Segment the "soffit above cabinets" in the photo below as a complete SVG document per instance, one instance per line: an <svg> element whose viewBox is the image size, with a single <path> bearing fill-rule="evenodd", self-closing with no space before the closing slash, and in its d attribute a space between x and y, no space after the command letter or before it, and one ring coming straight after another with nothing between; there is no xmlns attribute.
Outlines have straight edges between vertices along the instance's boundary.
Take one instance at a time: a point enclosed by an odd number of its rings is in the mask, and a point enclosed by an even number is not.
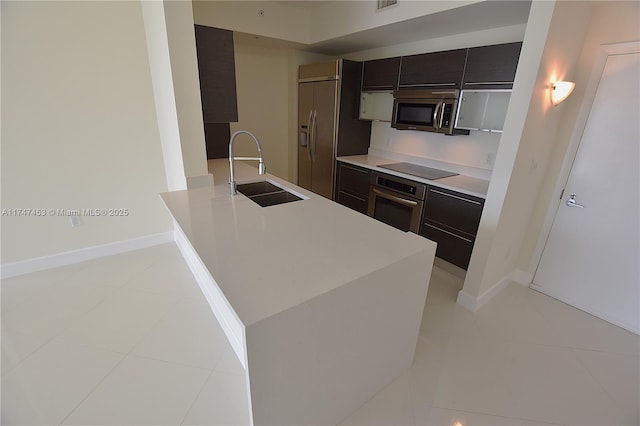
<svg viewBox="0 0 640 426"><path fill-rule="evenodd" d="M391 7L375 12L376 0L310 1L245 1L241 2L223 1L210 2L200 0L194 2L194 19L197 24L228 29L242 34L246 42L261 45L282 47L281 42L290 47L309 52L338 56L373 49L473 32L520 25L525 28L532 0L451 1L443 2L431 1L424 3L419 1L403 0ZM406 15L408 10L418 13Z"/></svg>
<svg viewBox="0 0 640 426"><path fill-rule="evenodd" d="M320 42L309 45L303 50L330 55L338 55L407 43L497 28L526 24L531 3L529 0L518 0L514 1L485 1L407 20L351 34L330 40Z"/></svg>

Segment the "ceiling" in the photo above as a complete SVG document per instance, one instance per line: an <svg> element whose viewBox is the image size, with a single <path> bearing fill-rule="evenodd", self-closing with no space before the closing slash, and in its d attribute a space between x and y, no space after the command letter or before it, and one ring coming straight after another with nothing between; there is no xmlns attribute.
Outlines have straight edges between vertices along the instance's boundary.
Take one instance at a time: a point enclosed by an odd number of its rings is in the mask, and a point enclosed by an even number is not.
<svg viewBox="0 0 640 426"><path fill-rule="evenodd" d="M417 41L514 25L526 24L532 0L521 0L505 1L485 1L433 14L423 16L325 41L307 46L302 50L330 55L338 55ZM296 7L307 7L312 11L318 1L295 1Z"/></svg>

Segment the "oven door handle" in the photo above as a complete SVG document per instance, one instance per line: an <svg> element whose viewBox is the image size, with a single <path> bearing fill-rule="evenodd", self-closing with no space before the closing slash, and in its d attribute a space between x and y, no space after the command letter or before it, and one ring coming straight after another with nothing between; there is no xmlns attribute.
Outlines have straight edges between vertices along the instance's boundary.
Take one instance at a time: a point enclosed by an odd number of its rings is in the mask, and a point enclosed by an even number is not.
<svg viewBox="0 0 640 426"><path fill-rule="evenodd" d="M406 206L413 207L417 206L419 204L415 201L409 200L394 196L379 190L375 188L372 188L373 192L378 196L398 203Z"/></svg>

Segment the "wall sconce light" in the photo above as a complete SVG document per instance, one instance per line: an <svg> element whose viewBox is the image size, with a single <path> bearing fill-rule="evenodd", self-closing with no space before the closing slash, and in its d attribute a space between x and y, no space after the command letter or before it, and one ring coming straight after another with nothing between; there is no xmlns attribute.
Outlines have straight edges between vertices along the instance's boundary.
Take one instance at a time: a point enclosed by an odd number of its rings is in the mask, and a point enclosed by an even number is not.
<svg viewBox="0 0 640 426"><path fill-rule="evenodd" d="M568 81L558 81L553 84L551 90L551 101L554 106L556 106L566 99L572 92L575 87L575 83Z"/></svg>

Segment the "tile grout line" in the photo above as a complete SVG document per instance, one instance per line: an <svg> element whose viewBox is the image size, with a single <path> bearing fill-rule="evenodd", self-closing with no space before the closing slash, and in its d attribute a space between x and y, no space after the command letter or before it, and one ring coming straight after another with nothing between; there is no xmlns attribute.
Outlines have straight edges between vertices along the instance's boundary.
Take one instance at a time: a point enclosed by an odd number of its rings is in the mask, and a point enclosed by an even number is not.
<svg viewBox="0 0 640 426"><path fill-rule="evenodd" d="M94 393L97 389L115 370L119 366L126 360L129 358L147 359L172 365L186 366L181 364L162 360L137 356L132 353L137 346L144 340L151 330L152 330L163 320L178 303L178 301L171 301L171 308L157 320L137 342L133 344L130 350L126 353L108 350L103 348L99 348L93 345L85 345L78 343L76 344L96 350L104 350L108 352L112 352L117 353L123 356L121 360L93 387L59 424L63 424L82 404L86 400ZM212 372L212 370L200 368L202 371L210 371L209 376ZM198 367L187 366L192 368L199 368Z"/></svg>
<svg viewBox="0 0 640 426"><path fill-rule="evenodd" d="M181 419L180 424L181 426L185 424L184 423L188 415L192 409L199 397L202 393L205 387L208 383L214 372L214 369L212 369L207 377L204 381L198 392L185 412Z"/></svg>
<svg viewBox="0 0 640 426"><path fill-rule="evenodd" d="M92 395L117 368L119 366L127 359L133 349L138 344L135 344L127 353L115 352L123 356L122 357L121 360L112 367L104 376L96 384L76 405L62 420L58 425L62 425L73 413L77 411L80 406ZM132 281L133 277L128 280L126 280L124 284L116 289L116 291L124 287ZM106 350L103 348L97 348L92 345L87 345L84 347L89 347L95 350ZM95 306L90 311L85 313L85 315L97 308L97 306L105 302L106 298L102 302ZM62 334L70 328L70 326L59 333L58 336ZM153 266L153 261L149 267L144 269L145 271Z"/></svg>
<svg viewBox="0 0 640 426"><path fill-rule="evenodd" d="M121 360L90 390L59 424L63 424L74 412L76 412L82 403L88 399L98 388L125 360L131 356L136 357L132 353L135 348L142 342L148 333L156 327L164 317L168 315L171 310L178 302L172 300L170 309L169 309L147 330L145 335L139 339L136 343L132 345L128 352L124 353L115 351L117 353L123 355ZM93 349L110 351L103 348L98 348L92 345L84 345ZM117 289L121 289L133 281L133 276L131 279L127 280L125 284ZM153 261L150 265L142 271L145 271L152 268L154 263ZM65 328L59 335L67 331L70 327ZM93 311L97 306L90 310ZM105 301L103 300L100 304Z"/></svg>
<svg viewBox="0 0 640 426"><path fill-rule="evenodd" d="M593 380L599 385L601 389L610 399L614 406L620 409L625 408L619 404L617 399L612 395L610 393L604 385L598 379L591 371L582 359L577 352L582 349L571 349L572 352L575 358L577 358L578 362L584 369ZM617 353L612 355L618 355Z"/></svg>
<svg viewBox="0 0 640 426"><path fill-rule="evenodd" d="M84 401L88 399L89 396L93 394L98 387L105 381L107 377L109 377L118 366L122 364L126 358L126 355L123 355L121 360L114 365L96 384L78 403L74 408L70 410L68 414L57 424L62 426L66 420L80 407ZM122 355L121 353L118 354Z"/></svg>

